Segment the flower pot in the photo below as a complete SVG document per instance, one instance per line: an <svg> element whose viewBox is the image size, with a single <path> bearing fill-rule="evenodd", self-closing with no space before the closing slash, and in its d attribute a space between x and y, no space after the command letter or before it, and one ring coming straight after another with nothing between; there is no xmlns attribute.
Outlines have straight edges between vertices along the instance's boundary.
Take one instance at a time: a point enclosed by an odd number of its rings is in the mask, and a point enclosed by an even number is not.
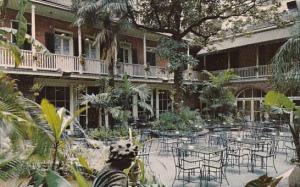
<svg viewBox="0 0 300 187"><path fill-rule="evenodd" d="M39 92L35 92L32 94L36 97L40 96L39 95Z"/></svg>
<svg viewBox="0 0 300 187"><path fill-rule="evenodd" d="M297 163L293 170L288 179L289 181L289 187L299 187L300 185L300 163Z"/></svg>

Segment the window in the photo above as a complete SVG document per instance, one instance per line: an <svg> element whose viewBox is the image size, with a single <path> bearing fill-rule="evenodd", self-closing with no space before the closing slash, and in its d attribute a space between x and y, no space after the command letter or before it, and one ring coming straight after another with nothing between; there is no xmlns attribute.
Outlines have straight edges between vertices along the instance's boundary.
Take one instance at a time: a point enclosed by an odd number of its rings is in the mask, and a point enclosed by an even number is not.
<svg viewBox="0 0 300 187"><path fill-rule="evenodd" d="M55 32L55 54L68 55L73 55L73 43L72 34L65 33L61 32Z"/></svg>
<svg viewBox="0 0 300 187"><path fill-rule="evenodd" d="M99 49L98 44L93 45L95 44L94 43L95 41L91 39L87 38L84 41L84 48L85 52L84 53L86 54L84 54L86 58L95 59L99 59L99 51L98 53Z"/></svg>
<svg viewBox="0 0 300 187"><path fill-rule="evenodd" d="M161 90L159 93L159 114L169 111L173 110L172 109L172 105L171 96L170 98L171 94L170 91L166 90Z"/></svg>
<svg viewBox="0 0 300 187"><path fill-rule="evenodd" d="M152 48L148 48L147 46L146 59L147 57L147 64L150 66L156 66L156 56L154 52L153 53Z"/></svg>
<svg viewBox="0 0 300 187"><path fill-rule="evenodd" d="M25 40L24 44L20 48L24 50L31 50L32 48L31 44L26 40ZM12 21L12 28L14 29L18 29L18 27L19 23L16 21ZM31 35L31 25L27 24L27 33L25 34ZM16 36L14 35L12 35L12 42L15 43L16 43Z"/></svg>
<svg viewBox="0 0 300 187"><path fill-rule="evenodd" d="M288 3L287 1L287 6L288 10L297 10L298 8L297 9L297 5L296 1L289 1Z"/></svg>
<svg viewBox="0 0 300 187"><path fill-rule="evenodd" d="M118 51L118 60L123 63L132 63L132 54L131 45L130 43L122 42L120 43L120 47Z"/></svg>
<svg viewBox="0 0 300 187"><path fill-rule="evenodd" d="M143 120L147 120L148 117L148 120L151 116L151 115L150 111L147 110L143 108L138 105L138 113L139 119ZM151 103L152 99L153 95L152 96L153 92L152 90L152 92L145 102L149 105L151 106L152 105L152 101ZM138 96L138 101L140 101L140 99Z"/></svg>
<svg viewBox="0 0 300 187"><path fill-rule="evenodd" d="M70 91L69 87L53 87L47 86L45 87L44 87L40 94L38 99L37 102L40 103L43 98L45 98L57 108L65 107L68 111L70 108Z"/></svg>

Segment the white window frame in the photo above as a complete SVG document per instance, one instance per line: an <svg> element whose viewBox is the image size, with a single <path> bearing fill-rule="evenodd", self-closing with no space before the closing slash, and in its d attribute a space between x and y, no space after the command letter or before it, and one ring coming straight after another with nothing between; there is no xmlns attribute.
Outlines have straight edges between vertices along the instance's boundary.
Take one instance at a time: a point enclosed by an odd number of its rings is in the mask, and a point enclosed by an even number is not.
<svg viewBox="0 0 300 187"><path fill-rule="evenodd" d="M70 56L74 56L73 43L73 33L71 32L59 29L55 29L55 41L53 42L56 42L56 37L60 37L61 46L61 50L60 53L56 53L56 49L55 52L55 54ZM70 54L63 54L63 40L61 39L68 39L69 41L69 46ZM63 33L61 34L57 34L56 32ZM62 36L62 34L66 34L66 36Z"/></svg>
<svg viewBox="0 0 300 187"><path fill-rule="evenodd" d="M120 49L123 50L129 50L128 51L128 64L132 64L132 44L127 42L120 42ZM124 53L125 55L124 51L123 52L123 56L121 60L122 63L124 63L124 56L125 58Z"/></svg>

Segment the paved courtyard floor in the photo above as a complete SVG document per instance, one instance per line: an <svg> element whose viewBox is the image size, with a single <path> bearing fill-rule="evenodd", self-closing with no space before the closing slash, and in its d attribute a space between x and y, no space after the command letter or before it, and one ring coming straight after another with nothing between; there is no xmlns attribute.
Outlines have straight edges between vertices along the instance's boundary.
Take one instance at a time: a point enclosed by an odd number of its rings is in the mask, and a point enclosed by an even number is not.
<svg viewBox="0 0 300 187"><path fill-rule="evenodd" d="M155 141L153 144L149 160L149 164L147 167L150 173L156 176L161 183L168 187L172 186L177 187L183 186L182 180L174 180L175 176L175 167L173 158L171 153L165 153L161 154L159 151L158 141ZM247 167L242 167L239 175L238 171L238 167L236 166L232 167L227 165L226 169L226 173L229 185L224 180L221 186L224 187L244 187L247 182L257 178L266 172L259 167L255 167L253 172L248 171ZM277 174L273 168L268 168L268 175L274 177L283 176L282 180L278 186L281 187L288 187L288 175L292 170L294 166L290 162L286 160L286 155L282 152L283 153L278 152L275 162L278 173ZM216 186L220 186L220 184L212 181L207 184L203 181L201 186L207 186L211 187ZM198 181L194 183L185 184L185 186L200 186L200 178Z"/></svg>

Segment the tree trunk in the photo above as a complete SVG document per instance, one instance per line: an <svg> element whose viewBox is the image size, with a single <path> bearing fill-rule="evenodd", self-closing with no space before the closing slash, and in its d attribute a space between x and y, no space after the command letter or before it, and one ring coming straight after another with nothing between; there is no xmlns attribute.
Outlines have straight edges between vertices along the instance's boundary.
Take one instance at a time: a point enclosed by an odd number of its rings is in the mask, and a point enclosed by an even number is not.
<svg viewBox="0 0 300 187"><path fill-rule="evenodd" d="M174 71L174 103L174 110L176 114L178 114L183 105L183 88L182 90L183 82L183 68L181 67Z"/></svg>
<svg viewBox="0 0 300 187"><path fill-rule="evenodd" d="M109 80L108 81L108 85L110 88L110 89L114 88L115 83L114 76L114 61L113 59L111 60L110 61L108 65L108 76Z"/></svg>

